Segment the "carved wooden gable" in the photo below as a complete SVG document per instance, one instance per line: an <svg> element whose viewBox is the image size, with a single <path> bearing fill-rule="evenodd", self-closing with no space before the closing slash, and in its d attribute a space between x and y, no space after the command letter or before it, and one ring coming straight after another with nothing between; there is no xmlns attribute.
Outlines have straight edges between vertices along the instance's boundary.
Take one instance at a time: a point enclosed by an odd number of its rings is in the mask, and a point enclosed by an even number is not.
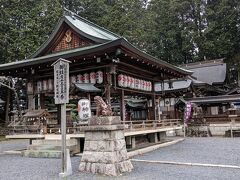
<svg viewBox="0 0 240 180"><path fill-rule="evenodd" d="M70 28L66 30L63 32L62 37L57 43L58 44L54 46L52 50L52 52L56 52L65 50L75 48L83 47L88 46L94 43L83 37L82 37L75 32L71 29Z"/></svg>

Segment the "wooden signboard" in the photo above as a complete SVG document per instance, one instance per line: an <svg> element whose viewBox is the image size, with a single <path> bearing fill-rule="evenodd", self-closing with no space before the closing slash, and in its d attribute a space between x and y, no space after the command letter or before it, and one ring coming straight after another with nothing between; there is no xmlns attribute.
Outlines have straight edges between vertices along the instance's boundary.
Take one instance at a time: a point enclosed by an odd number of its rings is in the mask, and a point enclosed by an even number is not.
<svg viewBox="0 0 240 180"><path fill-rule="evenodd" d="M61 59L58 60L53 64L54 68L54 78L55 100L55 104L61 104L68 103L69 101L69 61L59 58Z"/></svg>

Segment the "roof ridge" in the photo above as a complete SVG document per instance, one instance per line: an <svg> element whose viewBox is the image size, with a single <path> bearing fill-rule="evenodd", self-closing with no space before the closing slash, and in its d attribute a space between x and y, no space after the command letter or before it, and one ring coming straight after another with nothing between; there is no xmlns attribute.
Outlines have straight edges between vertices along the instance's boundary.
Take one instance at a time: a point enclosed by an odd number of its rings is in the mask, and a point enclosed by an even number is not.
<svg viewBox="0 0 240 180"><path fill-rule="evenodd" d="M123 37L103 27L98 25L87 19L79 15L74 12L72 12L72 11L65 8L63 9L65 10L70 14L66 15L68 14L64 15L65 16L69 16L77 18L79 20L85 21L84 22L94 26L103 30L109 33L110 33L115 36L119 38L121 38Z"/></svg>

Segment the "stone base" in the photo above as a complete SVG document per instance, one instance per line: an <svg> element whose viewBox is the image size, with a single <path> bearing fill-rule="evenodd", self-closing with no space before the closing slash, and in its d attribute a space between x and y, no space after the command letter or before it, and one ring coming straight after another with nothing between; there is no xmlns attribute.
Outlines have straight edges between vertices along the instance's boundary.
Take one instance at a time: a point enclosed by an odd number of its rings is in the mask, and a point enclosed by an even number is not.
<svg viewBox="0 0 240 180"><path fill-rule="evenodd" d="M122 174L123 173L127 172L131 172L133 168L133 166L130 160L129 160L118 163L112 164L99 163L81 162L79 168L80 171L83 172L87 172L95 174L101 174L111 176L118 176Z"/></svg>
<svg viewBox="0 0 240 180"><path fill-rule="evenodd" d="M104 116L100 117L94 116L89 120L89 126L94 125L112 125L121 124L121 120L120 116Z"/></svg>
<svg viewBox="0 0 240 180"><path fill-rule="evenodd" d="M85 172L96 173L111 176L117 176L125 172L130 172L133 168L132 164L129 159L127 153L125 139L122 125L108 125L102 126L92 126L86 127L85 132L85 139L84 150L82 158L80 163L79 170Z"/></svg>

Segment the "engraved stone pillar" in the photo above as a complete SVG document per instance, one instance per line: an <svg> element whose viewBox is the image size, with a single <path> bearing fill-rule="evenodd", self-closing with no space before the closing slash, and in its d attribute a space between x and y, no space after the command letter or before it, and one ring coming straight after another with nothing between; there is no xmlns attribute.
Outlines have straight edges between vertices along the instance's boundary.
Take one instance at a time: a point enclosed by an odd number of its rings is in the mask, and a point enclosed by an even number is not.
<svg viewBox="0 0 240 180"><path fill-rule="evenodd" d="M125 172L130 172L133 168L132 164L129 159L127 153L125 140L124 135L124 126L120 124L120 116L107 116L105 117L94 117L90 119L89 127L84 127L83 129L85 132L85 139L84 150L82 158L80 163L79 170L85 172L95 173L112 176L117 176Z"/></svg>

